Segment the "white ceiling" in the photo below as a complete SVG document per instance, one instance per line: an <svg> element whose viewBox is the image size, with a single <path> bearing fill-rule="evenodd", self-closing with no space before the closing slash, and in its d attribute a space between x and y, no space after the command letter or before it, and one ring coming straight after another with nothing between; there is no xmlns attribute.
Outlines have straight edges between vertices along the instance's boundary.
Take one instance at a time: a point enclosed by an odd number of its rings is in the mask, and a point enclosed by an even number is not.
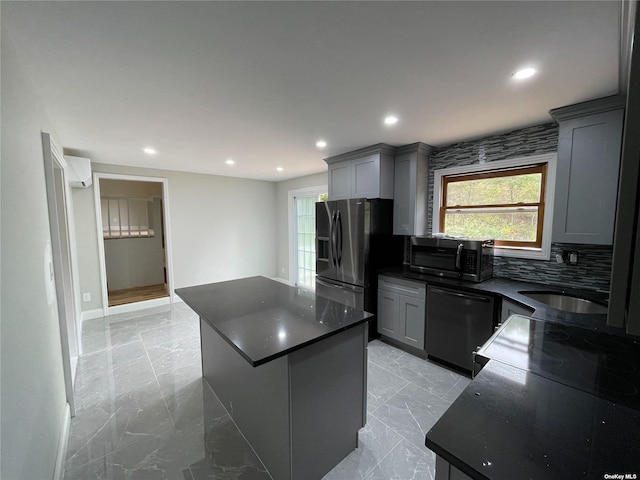
<svg viewBox="0 0 640 480"><path fill-rule="evenodd" d="M322 158L380 142L399 145L420 141L436 146L549 121L548 109L618 93L619 1L413 2L2 2L2 26L7 28L65 147L101 162L271 180L287 179L326 170ZM510 75L522 66L536 66L540 73L531 80L517 83ZM401 120L392 128L382 125L385 114L394 112ZM141 151L148 145L159 152L151 158ZM314 144L321 138L328 142L323 152ZM231 167L224 163L229 157L237 162Z"/></svg>

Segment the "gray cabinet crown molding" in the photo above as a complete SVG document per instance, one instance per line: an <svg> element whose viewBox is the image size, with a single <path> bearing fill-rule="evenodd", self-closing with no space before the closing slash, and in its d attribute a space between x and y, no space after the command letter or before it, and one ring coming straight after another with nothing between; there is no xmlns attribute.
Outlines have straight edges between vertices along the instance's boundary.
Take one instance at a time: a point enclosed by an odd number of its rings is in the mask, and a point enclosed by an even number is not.
<svg viewBox="0 0 640 480"><path fill-rule="evenodd" d="M549 111L549 114L556 122L560 122L597 113L602 113L608 111L620 109L625 107L625 97L620 94L589 101L553 109Z"/></svg>
<svg viewBox="0 0 640 480"><path fill-rule="evenodd" d="M323 160L329 165L338 162L356 159L377 153L395 156L397 148L388 144L381 143L366 147L356 150L326 158Z"/></svg>
<svg viewBox="0 0 640 480"><path fill-rule="evenodd" d="M433 146L420 142L405 145L397 148L396 152L396 156L402 154L416 151L420 155L425 155L429 156L433 152L434 148Z"/></svg>

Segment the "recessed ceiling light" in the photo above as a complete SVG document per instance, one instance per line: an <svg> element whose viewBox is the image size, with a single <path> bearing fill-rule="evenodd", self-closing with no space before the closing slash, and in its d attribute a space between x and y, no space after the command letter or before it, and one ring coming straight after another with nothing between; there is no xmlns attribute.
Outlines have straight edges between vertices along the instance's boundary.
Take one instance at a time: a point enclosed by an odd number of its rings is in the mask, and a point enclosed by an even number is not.
<svg viewBox="0 0 640 480"><path fill-rule="evenodd" d="M277 167L276 170L280 172L284 170L283 167Z"/></svg>
<svg viewBox="0 0 640 480"><path fill-rule="evenodd" d="M398 118L396 116L392 115L385 116L384 123L389 126L394 125L398 122Z"/></svg>
<svg viewBox="0 0 640 480"><path fill-rule="evenodd" d="M316 142L316 146L321 149L326 147L327 145L326 141L322 140L320 140Z"/></svg>
<svg viewBox="0 0 640 480"><path fill-rule="evenodd" d="M235 163L234 160L230 159L227 159L225 163L228 165L233 165Z"/></svg>
<svg viewBox="0 0 640 480"><path fill-rule="evenodd" d="M146 147L143 149L144 153L145 153L149 155L154 155L158 152L156 150L150 147Z"/></svg>
<svg viewBox="0 0 640 480"><path fill-rule="evenodd" d="M526 68L518 71L513 74L513 78L520 80L532 77L536 72L536 69L532 68Z"/></svg>

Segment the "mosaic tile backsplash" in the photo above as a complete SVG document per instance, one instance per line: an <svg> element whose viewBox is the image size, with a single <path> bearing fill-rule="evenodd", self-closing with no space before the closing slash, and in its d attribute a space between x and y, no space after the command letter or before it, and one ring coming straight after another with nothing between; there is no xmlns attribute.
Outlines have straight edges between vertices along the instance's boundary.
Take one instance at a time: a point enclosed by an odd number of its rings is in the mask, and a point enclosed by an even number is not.
<svg viewBox="0 0 640 480"><path fill-rule="evenodd" d="M609 288L612 259L612 246L560 244L555 242L551 248L551 257L550 261L521 259L506 257L494 257L494 276L549 285L608 292ZM470 141L435 149L429 161L427 205L427 212L433 212L433 196L434 170L457 166L461 166L553 152L557 152L558 134L558 124L550 123ZM563 251L578 251L578 265L558 264L554 257ZM431 232L433 217L429 214L427 231Z"/></svg>
<svg viewBox="0 0 640 480"><path fill-rule="evenodd" d="M521 259L509 257L494 257L494 277L505 278L554 286L602 292L608 292L609 288L612 258L612 246L567 244L553 243L551 249L551 260L540 260ZM555 261L556 254L562 254L563 251L578 251L578 264L572 265L567 263L559 264Z"/></svg>

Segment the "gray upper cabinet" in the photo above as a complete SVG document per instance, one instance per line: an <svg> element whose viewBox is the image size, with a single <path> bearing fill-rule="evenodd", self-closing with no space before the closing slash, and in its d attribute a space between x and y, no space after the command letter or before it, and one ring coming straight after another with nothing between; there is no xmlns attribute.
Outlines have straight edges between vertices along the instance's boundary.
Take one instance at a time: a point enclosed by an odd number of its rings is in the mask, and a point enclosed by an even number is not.
<svg viewBox="0 0 640 480"><path fill-rule="evenodd" d="M559 136L552 238L553 242L567 243L612 245L613 238L621 147L624 102L621 97L615 96L552 110L550 114L559 124Z"/></svg>
<svg viewBox="0 0 640 480"><path fill-rule="evenodd" d="M366 148L332 157L326 158L325 161L328 165L328 178L329 200L336 200L354 198L379 198L394 199L394 159L396 148L385 144L378 144Z"/></svg>
<svg viewBox="0 0 640 480"><path fill-rule="evenodd" d="M398 235L425 235L427 226L427 200L426 195L428 167L428 159L434 147L421 143L415 143L398 148L395 159L394 188L394 217L393 234Z"/></svg>

